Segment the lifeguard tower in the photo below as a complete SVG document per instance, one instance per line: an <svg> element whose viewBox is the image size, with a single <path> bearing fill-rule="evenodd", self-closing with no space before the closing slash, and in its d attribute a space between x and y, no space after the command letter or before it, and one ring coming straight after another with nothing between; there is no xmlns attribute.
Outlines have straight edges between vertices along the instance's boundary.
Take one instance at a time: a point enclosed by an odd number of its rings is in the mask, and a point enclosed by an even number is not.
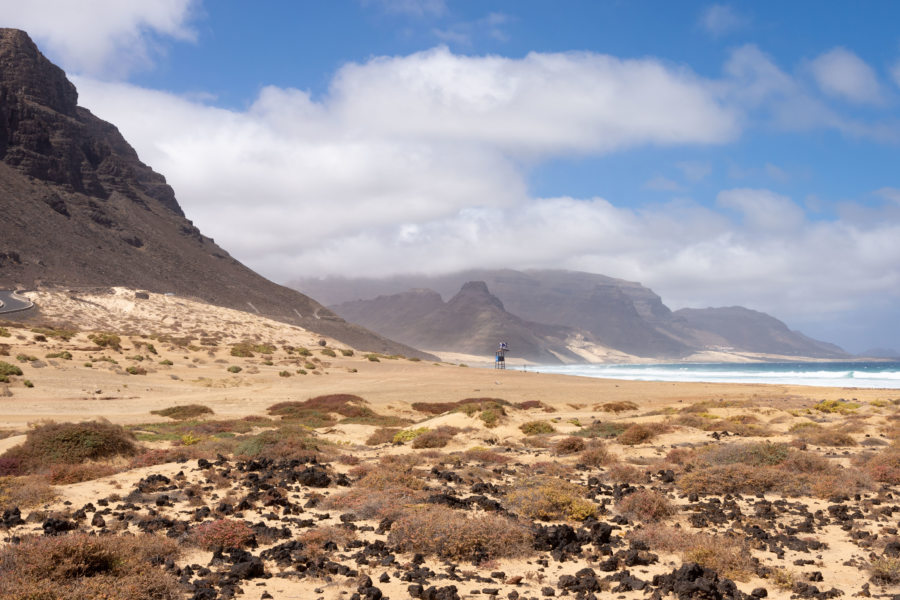
<svg viewBox="0 0 900 600"><path fill-rule="evenodd" d="M505 354L509 349L509 345L505 342L500 342L499 348L495 353L495 369L501 369L505 370Z"/></svg>

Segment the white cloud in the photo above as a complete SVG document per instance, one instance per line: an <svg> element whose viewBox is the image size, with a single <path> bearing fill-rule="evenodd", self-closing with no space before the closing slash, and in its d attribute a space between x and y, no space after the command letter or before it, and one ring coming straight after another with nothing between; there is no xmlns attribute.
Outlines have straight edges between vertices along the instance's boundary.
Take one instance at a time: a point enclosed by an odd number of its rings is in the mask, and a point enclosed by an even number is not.
<svg viewBox="0 0 900 600"><path fill-rule="evenodd" d="M883 198L896 203L900 205L900 188L892 187L884 187L875 191L875 194Z"/></svg>
<svg viewBox="0 0 900 600"><path fill-rule="evenodd" d="M181 40L194 40L195 33L189 24L198 0L88 0L75 2L68 0L0 0L0 10L4 26L23 29L68 72L116 77L125 75L133 69L148 67L161 48L156 41L160 36Z"/></svg>
<svg viewBox="0 0 900 600"><path fill-rule="evenodd" d="M881 104L884 100L881 88L874 70L854 53L842 47L838 47L819 56L810 63L810 69L819 87L827 94L860 104Z"/></svg>
<svg viewBox="0 0 900 600"><path fill-rule="evenodd" d="M780 233L794 231L804 224L805 218L804 211L787 197L762 189L739 188L720 192L717 197L717 202L720 206L736 211L741 215L744 225L750 230Z"/></svg>
<svg viewBox="0 0 900 600"><path fill-rule="evenodd" d="M446 0L361 0L364 5L374 4L382 8L385 12L420 17L441 16L447 12Z"/></svg>
<svg viewBox="0 0 900 600"><path fill-rule="evenodd" d="M699 22L702 28L714 36L722 36L742 28L747 24L747 19L734 10L731 6L718 4L713 4L705 9L700 16Z"/></svg>
<svg viewBox="0 0 900 600"><path fill-rule="evenodd" d="M510 17L503 13L494 12L478 20L455 23L444 29L434 29L434 35L442 42L469 46L478 38L486 37L503 42L508 41L509 37L504 28L510 21Z"/></svg>
<svg viewBox="0 0 900 600"><path fill-rule="evenodd" d="M897 60L890 69L890 74L895 84L900 88L900 60Z"/></svg>

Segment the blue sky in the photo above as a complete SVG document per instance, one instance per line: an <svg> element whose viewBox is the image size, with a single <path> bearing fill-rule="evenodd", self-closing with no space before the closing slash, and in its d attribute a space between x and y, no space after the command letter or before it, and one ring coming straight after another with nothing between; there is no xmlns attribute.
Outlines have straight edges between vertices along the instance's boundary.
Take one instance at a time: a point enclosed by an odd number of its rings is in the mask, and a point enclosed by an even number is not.
<svg viewBox="0 0 900 600"><path fill-rule="evenodd" d="M411 0L349 0L324 2L138 1L97 0L89 4L44 0L25 3L0 0L1 25L23 28L77 83L82 104L117 125L145 161L168 178L189 218L242 261L280 283L298 277L447 271L470 267L563 268L586 270L645 283L671 307L739 304L771 313L806 333L858 351L877 346L900 346L900 110L900 4L893 2L579 2Z"/></svg>

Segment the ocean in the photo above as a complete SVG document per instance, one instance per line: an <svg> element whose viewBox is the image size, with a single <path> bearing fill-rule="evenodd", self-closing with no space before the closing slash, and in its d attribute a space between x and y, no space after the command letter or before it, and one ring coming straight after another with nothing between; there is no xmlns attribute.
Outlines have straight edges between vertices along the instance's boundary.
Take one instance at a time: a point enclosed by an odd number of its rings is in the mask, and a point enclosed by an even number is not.
<svg viewBox="0 0 900 600"><path fill-rule="evenodd" d="M541 366L527 367L528 371L614 379L650 381L781 384L831 387L900 389L900 362L773 362L769 363L688 363L666 364L579 364L556 366Z"/></svg>

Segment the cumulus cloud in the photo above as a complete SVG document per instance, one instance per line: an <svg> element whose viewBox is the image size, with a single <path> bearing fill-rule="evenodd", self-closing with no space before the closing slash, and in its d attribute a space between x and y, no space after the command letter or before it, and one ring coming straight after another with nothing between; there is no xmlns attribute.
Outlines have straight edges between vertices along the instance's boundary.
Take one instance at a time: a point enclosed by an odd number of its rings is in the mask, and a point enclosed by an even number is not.
<svg viewBox="0 0 900 600"><path fill-rule="evenodd" d="M0 0L0 9L4 26L24 29L46 50L55 57L66 71L91 75L122 76L134 69L148 67L161 48L155 41L161 37L187 41L196 38L190 22L196 8L197 0L155 0L151 1L117 0L90 0L79 2L64 0Z"/></svg>
<svg viewBox="0 0 900 600"><path fill-rule="evenodd" d="M722 36L733 32L744 27L747 23L747 18L741 15L731 6L719 4L714 4L704 9L700 16L699 23L701 27L713 36Z"/></svg>
<svg viewBox="0 0 900 600"><path fill-rule="evenodd" d="M827 94L855 103L866 104L879 104L883 102L883 94L875 72L868 64L851 51L841 47L837 47L830 51L819 56L810 63L810 67L812 74L820 88Z"/></svg>

